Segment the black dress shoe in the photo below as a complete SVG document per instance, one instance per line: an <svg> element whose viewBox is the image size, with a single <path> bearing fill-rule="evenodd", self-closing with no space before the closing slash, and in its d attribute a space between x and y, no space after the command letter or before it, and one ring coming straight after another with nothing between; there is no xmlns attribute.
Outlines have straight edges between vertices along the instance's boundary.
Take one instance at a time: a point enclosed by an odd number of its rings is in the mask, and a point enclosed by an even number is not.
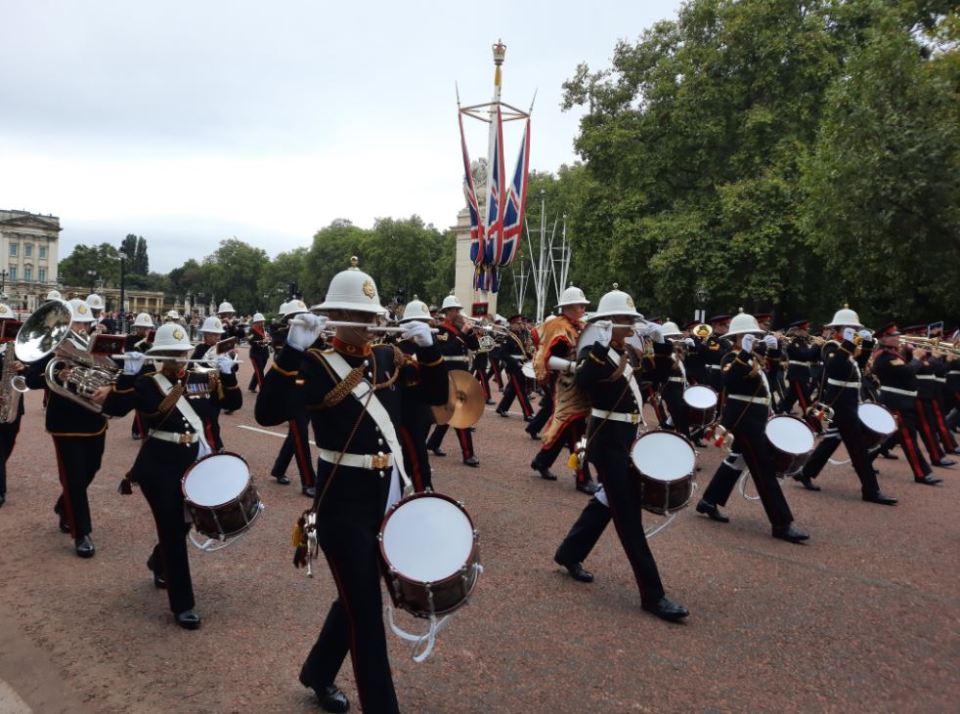
<svg viewBox="0 0 960 714"><path fill-rule="evenodd" d="M928 485L937 485L944 481L940 478L936 477L931 474L928 474L921 478L915 479L916 482Z"/></svg>
<svg viewBox="0 0 960 714"><path fill-rule="evenodd" d="M54 512L58 515L59 519L58 525L60 532L66 534L70 533L70 527L63 512L63 510L59 500L54 507Z"/></svg>
<svg viewBox="0 0 960 714"><path fill-rule="evenodd" d="M552 473L548 467L543 467L539 466L536 462L532 462L530 466L533 470L537 471L542 479L550 481L557 481L557 476Z"/></svg>
<svg viewBox="0 0 960 714"><path fill-rule="evenodd" d="M884 505L895 505L898 503L898 499L893 497L888 496L879 491L874 494L868 495L863 495L863 501Z"/></svg>
<svg viewBox="0 0 960 714"><path fill-rule="evenodd" d="M531 415L523 417L523 421L529 423L533 421L534 419L535 418Z"/></svg>
<svg viewBox="0 0 960 714"><path fill-rule="evenodd" d="M442 448L438 447L431 450L435 456L442 457L443 457L447 455L445 451Z"/></svg>
<svg viewBox="0 0 960 714"><path fill-rule="evenodd" d="M496 413L500 416L505 418L509 418L509 416L507 412L497 408Z"/></svg>
<svg viewBox="0 0 960 714"><path fill-rule="evenodd" d="M284 474L276 475L278 474L272 474L278 484L283 485L289 485L291 482L289 478Z"/></svg>
<svg viewBox="0 0 960 714"><path fill-rule="evenodd" d="M592 479L588 479L582 482L578 482L576 485L576 490L589 495L594 495L598 491L598 487L596 483Z"/></svg>
<svg viewBox="0 0 960 714"><path fill-rule="evenodd" d="M176 621L179 626L185 629L192 630L196 630L200 628L201 624L201 618L196 612L191 609L177 614L175 616Z"/></svg>
<svg viewBox="0 0 960 714"><path fill-rule="evenodd" d="M316 488L313 486L302 487L302 495L306 496L310 498L316 498Z"/></svg>
<svg viewBox="0 0 960 714"><path fill-rule="evenodd" d="M712 520L723 523L728 523L730 519L722 512L718 506L701 499L698 503L696 507L697 512L708 516Z"/></svg>
<svg viewBox="0 0 960 714"><path fill-rule="evenodd" d="M478 467L480 464L479 458L474 455L467 458L463 460L463 463L468 466L474 467Z"/></svg>
<svg viewBox="0 0 960 714"><path fill-rule="evenodd" d="M320 707L327 712L338 713L343 713L349 711L350 706L349 701L343 691L334 685L329 685L318 690L314 690L316 693Z"/></svg>
<svg viewBox="0 0 960 714"><path fill-rule="evenodd" d="M131 436L132 440L138 441L141 440L141 435L136 433L132 433Z"/></svg>
<svg viewBox="0 0 960 714"><path fill-rule="evenodd" d="M85 535L75 540L75 549L78 556L82 558L92 558L95 553L95 547L89 535Z"/></svg>
<svg viewBox="0 0 960 714"><path fill-rule="evenodd" d="M880 451L879 454L882 458L889 460L897 460L899 459L898 455L888 451Z"/></svg>
<svg viewBox="0 0 960 714"><path fill-rule="evenodd" d="M566 563L561 561L555 556L554 560L559 565L565 568L573 579L579 582L589 583L593 582L594 578L593 574L583 568L582 564L578 562L574 563Z"/></svg>
<svg viewBox="0 0 960 714"><path fill-rule="evenodd" d="M793 479L801 484L805 490L814 491L821 491L820 487L815 485L810 477L807 477L802 474L793 475Z"/></svg>
<svg viewBox="0 0 960 714"><path fill-rule="evenodd" d="M809 535L795 526L792 523L784 528L774 528L773 533L773 537L795 543L799 543L809 539Z"/></svg>
<svg viewBox="0 0 960 714"><path fill-rule="evenodd" d="M542 440L541 439L540 435L537 433L532 433L528 432L529 436L530 436L531 440L538 441Z"/></svg>
<svg viewBox="0 0 960 714"><path fill-rule="evenodd" d="M495 401L491 399L484 400L486 405L491 405L495 404Z"/></svg>
<svg viewBox="0 0 960 714"><path fill-rule="evenodd" d="M938 461L932 463L932 465L940 467L947 467L955 465L957 462L954 460L948 459L944 457Z"/></svg>
<svg viewBox="0 0 960 714"><path fill-rule="evenodd" d="M689 615L688 610L681 605L672 601L664 595L660 600L652 604L643 603L641 608L662 619L672 622L678 622Z"/></svg>
<svg viewBox="0 0 960 714"><path fill-rule="evenodd" d="M154 586L158 589L167 589L167 584L166 579L164 574L156 569L152 554L148 559L146 565L152 573Z"/></svg>

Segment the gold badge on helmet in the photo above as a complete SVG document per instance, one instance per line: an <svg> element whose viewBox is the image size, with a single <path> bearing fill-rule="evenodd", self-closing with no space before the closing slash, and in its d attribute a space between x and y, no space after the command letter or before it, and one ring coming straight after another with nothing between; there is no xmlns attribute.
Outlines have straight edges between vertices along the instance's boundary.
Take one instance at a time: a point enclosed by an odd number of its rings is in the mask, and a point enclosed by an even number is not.
<svg viewBox="0 0 960 714"><path fill-rule="evenodd" d="M184 333L181 329L177 328L179 329L175 329L172 333L173 338L178 341L182 340L184 337Z"/></svg>
<svg viewBox="0 0 960 714"><path fill-rule="evenodd" d="M87 310L87 306L83 303L81 303L77 305L77 310L78 314L82 315L86 314Z"/></svg>
<svg viewBox="0 0 960 714"><path fill-rule="evenodd" d="M363 282L362 287L362 291L367 298L373 299L376 295L376 288L372 280L368 279Z"/></svg>
<svg viewBox="0 0 960 714"><path fill-rule="evenodd" d="M631 296L627 295L626 298L626 303L628 307L632 309L636 307L633 300Z"/></svg>

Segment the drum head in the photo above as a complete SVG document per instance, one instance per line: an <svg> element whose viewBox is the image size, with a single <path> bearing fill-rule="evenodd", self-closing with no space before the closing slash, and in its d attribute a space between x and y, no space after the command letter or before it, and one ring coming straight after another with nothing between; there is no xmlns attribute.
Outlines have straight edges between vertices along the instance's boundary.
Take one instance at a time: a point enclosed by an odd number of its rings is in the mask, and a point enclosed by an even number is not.
<svg viewBox="0 0 960 714"><path fill-rule="evenodd" d="M534 367L532 361L525 361L521 366L521 371L524 376L531 379L535 379L535 372Z"/></svg>
<svg viewBox="0 0 960 714"><path fill-rule="evenodd" d="M858 415L861 422L872 431L881 434L889 436L897 430L897 425L894 416L885 408L881 405L870 403L864 403L859 405L858 410Z"/></svg>
<svg viewBox="0 0 960 714"><path fill-rule="evenodd" d="M682 437L674 433L657 431L644 434L634 444L631 451L631 458L638 471L643 475L652 479L669 482L685 478L691 475L695 469L695 452L692 446Z"/></svg>
<svg viewBox="0 0 960 714"><path fill-rule="evenodd" d="M695 385L685 389L682 396L684 401L689 407L700 410L707 410L716 407L718 400L716 392L710 387L702 385Z"/></svg>
<svg viewBox="0 0 960 714"><path fill-rule="evenodd" d="M788 454L806 454L814 449L814 435L811 429L801 420L791 416L781 415L770 418L765 428L766 436L774 447Z"/></svg>
<svg viewBox="0 0 960 714"><path fill-rule="evenodd" d="M250 481L249 470L246 463L240 456L233 454L214 454L199 460L190 467L183 479L183 492L186 499L199 506L211 507L223 505L235 499L243 493Z"/></svg>
<svg viewBox="0 0 960 714"><path fill-rule="evenodd" d="M402 502L386 518L381 532L383 553L388 565L406 578L420 582L438 582L454 574L467 564L474 546L474 533L469 517L454 503L446 498L429 495L414 497Z"/></svg>

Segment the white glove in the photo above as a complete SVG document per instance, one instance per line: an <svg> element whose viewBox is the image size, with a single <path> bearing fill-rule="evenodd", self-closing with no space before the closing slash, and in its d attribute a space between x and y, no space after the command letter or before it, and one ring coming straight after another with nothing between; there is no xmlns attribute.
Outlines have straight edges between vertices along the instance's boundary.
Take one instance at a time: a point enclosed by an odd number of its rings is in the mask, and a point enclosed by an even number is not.
<svg viewBox="0 0 960 714"><path fill-rule="evenodd" d="M694 339L691 337L687 337L682 340L687 347L692 349L696 347L696 343Z"/></svg>
<svg viewBox="0 0 960 714"><path fill-rule="evenodd" d="M401 336L403 340L412 340L417 347L427 347L433 344L433 337L429 326L425 323L414 320L405 325L406 329Z"/></svg>
<svg viewBox="0 0 960 714"><path fill-rule="evenodd" d="M766 335L763 339L765 344L768 349L776 349L779 345L778 339L773 335Z"/></svg>
<svg viewBox="0 0 960 714"><path fill-rule="evenodd" d="M328 320L326 316L320 316L310 313L298 314L293 320L287 333L286 344L299 351L303 351L310 347L317 339L324 328Z"/></svg>
<svg viewBox="0 0 960 714"><path fill-rule="evenodd" d="M743 336L741 343L742 350L749 352L753 350L754 345L757 340L756 336L752 334L747 334Z"/></svg>
<svg viewBox="0 0 960 714"><path fill-rule="evenodd" d="M547 366L550 370L570 374L574 372L576 368L575 362L556 356L551 356L547 362Z"/></svg>
<svg viewBox="0 0 960 714"><path fill-rule="evenodd" d="M852 342L856 334L857 334L855 329L851 327L845 327L842 334L844 340Z"/></svg>
<svg viewBox="0 0 960 714"><path fill-rule="evenodd" d="M217 356L216 361L217 366L221 374L231 374L236 363L234 359L229 354L224 354Z"/></svg>
<svg viewBox="0 0 960 714"><path fill-rule="evenodd" d="M649 331L648 335L654 342L662 345L665 341L661 327L656 326Z"/></svg>
<svg viewBox="0 0 960 714"><path fill-rule="evenodd" d="M142 369L145 359L145 355L140 352L129 352L124 355L123 374L128 375L135 375Z"/></svg>
<svg viewBox="0 0 960 714"><path fill-rule="evenodd" d="M611 321L607 320L602 320L595 323L597 330L597 334L596 341L600 343L603 347L608 347L611 343L613 331L613 325Z"/></svg>
<svg viewBox="0 0 960 714"><path fill-rule="evenodd" d="M861 329L857 334L865 341L873 341L873 336L868 329Z"/></svg>
<svg viewBox="0 0 960 714"><path fill-rule="evenodd" d="M655 323L651 322L646 322L641 326L637 329L637 333L641 336L647 337L648 336L652 336L656 331L660 330L660 326Z"/></svg>

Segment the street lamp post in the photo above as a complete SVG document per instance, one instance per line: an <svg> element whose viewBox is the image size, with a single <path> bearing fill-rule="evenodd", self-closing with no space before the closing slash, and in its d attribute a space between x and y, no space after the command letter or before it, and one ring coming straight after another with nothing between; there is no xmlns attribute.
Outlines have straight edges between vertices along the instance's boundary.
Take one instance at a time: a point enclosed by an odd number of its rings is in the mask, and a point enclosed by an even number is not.
<svg viewBox="0 0 960 714"><path fill-rule="evenodd" d="M95 292L95 282L97 274L97 270L89 269L88 268L87 273L90 279L90 292L91 294Z"/></svg>
<svg viewBox="0 0 960 714"><path fill-rule="evenodd" d="M119 307L120 317L120 334L126 334L126 321L125 298L125 260L128 256L122 248L119 252L120 264L120 303Z"/></svg>
<svg viewBox="0 0 960 714"><path fill-rule="evenodd" d="M701 322L705 322L706 318L706 303L709 298L709 294L705 286L700 285L696 290L695 295L698 305L697 314L694 318Z"/></svg>

